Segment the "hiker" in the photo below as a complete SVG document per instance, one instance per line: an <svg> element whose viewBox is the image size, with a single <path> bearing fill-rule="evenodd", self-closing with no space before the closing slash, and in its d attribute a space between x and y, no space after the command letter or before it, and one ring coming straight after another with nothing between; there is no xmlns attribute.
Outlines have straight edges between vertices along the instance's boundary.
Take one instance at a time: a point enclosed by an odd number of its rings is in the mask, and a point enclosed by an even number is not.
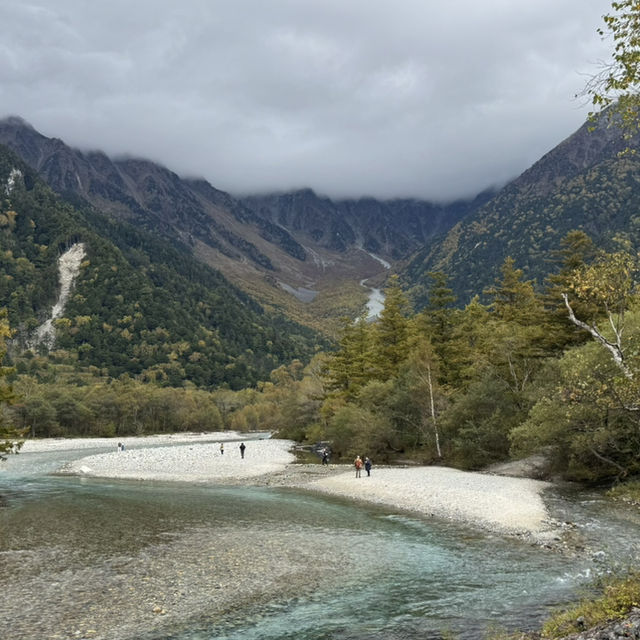
<svg viewBox="0 0 640 640"><path fill-rule="evenodd" d="M224 443L221 443L220 446L220 454L223 455L224 453Z"/></svg>
<svg viewBox="0 0 640 640"><path fill-rule="evenodd" d="M356 478L360 478L361 476L361 471L363 464L361 457L359 455L355 458L354 464L356 471Z"/></svg>
<svg viewBox="0 0 640 640"><path fill-rule="evenodd" d="M246 447L244 443L242 442L239 447L241 455L241 458L244 459L244 456Z"/></svg>
<svg viewBox="0 0 640 640"><path fill-rule="evenodd" d="M367 473L367 476L370 476L371 466L372 468L372 462L370 458L368 457L365 458L364 466Z"/></svg>
<svg viewBox="0 0 640 640"><path fill-rule="evenodd" d="M322 459L322 465L328 465L329 463L329 456L328 451L326 448L323 450Z"/></svg>

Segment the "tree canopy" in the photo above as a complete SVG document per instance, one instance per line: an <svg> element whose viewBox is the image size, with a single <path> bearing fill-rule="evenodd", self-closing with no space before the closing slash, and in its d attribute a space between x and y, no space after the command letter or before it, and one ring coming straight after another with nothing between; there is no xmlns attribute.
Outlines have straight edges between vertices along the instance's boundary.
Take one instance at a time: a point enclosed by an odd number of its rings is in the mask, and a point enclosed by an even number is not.
<svg viewBox="0 0 640 640"><path fill-rule="evenodd" d="M10 336L11 332L8 323L6 309L0 310L0 460L4 460L7 454L17 453L21 447L23 443L22 439L25 434L25 430L20 430L14 427L8 414L6 408L14 403L15 397L12 387L7 383L6 378L12 369L1 365L6 355L6 341Z"/></svg>
<svg viewBox="0 0 640 640"><path fill-rule="evenodd" d="M593 76L587 84L585 92L591 99L598 112L607 111L609 118L621 123L628 136L637 133L640 123L640 97L638 93L640 86L640 3L636 0L622 0L612 2L613 11L603 17L605 26L597 30L602 37L612 37L613 49L610 60L602 66L600 72Z"/></svg>

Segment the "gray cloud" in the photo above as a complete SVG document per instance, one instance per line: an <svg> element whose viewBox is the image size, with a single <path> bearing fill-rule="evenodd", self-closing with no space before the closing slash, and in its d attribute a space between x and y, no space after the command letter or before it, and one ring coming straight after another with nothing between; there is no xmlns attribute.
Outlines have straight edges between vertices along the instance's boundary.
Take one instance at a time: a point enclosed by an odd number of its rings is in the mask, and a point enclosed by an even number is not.
<svg viewBox="0 0 640 640"><path fill-rule="evenodd" d="M240 194L309 186L330 196L410 196L444 199L470 195L516 176L582 124L590 106L572 97L584 87L586 75L596 72L596 61L609 57L610 42L602 43L596 32L611 4L606 0L460 0L436 3L430 0L304 0L191 0L83 1L79 0L30 0L0 3L0 96L3 113L22 116L40 131L82 148L99 148L112 155L129 154L156 160L183 175L203 176L218 188Z"/></svg>

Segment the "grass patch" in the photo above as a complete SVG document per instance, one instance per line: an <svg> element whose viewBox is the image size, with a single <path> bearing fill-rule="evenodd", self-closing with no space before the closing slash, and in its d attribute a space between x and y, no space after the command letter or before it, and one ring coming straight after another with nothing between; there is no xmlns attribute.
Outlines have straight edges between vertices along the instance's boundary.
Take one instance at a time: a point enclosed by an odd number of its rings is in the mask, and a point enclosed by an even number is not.
<svg viewBox="0 0 640 640"><path fill-rule="evenodd" d="M623 483L614 487L607 492L608 496L616 500L620 500L632 504L640 506L640 480L635 480Z"/></svg>
<svg viewBox="0 0 640 640"><path fill-rule="evenodd" d="M640 571L635 570L623 577L606 579L595 587L601 592L600 597L585 599L569 609L553 616L543 625L542 638L554 639L563 637L572 633L576 633L609 621L622 618L628 614L633 607L640 606Z"/></svg>

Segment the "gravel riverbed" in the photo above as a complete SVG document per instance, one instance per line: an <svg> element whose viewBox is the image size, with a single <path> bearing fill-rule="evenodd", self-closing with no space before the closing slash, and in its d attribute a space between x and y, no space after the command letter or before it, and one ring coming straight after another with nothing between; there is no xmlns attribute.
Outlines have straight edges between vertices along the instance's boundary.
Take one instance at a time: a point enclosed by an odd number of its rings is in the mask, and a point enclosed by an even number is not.
<svg viewBox="0 0 640 640"><path fill-rule="evenodd" d="M192 628L251 605L284 600L327 586L331 575L344 574L358 558L358 547L343 540L338 548L321 532L309 527L299 531L264 530L247 532L241 526L197 527L117 556L101 557L91 560L61 553L56 546L5 552L0 556L0 578L2 625L13 640L91 638L98 640L142 639L150 631L171 633L171 629L193 619ZM297 464L293 452L294 442L230 433L123 438L124 451L117 449L117 440L90 439L26 441L23 452L72 451L75 459L79 450L108 446L109 452L83 456L66 463L58 472L86 477L154 482L171 482L289 488L334 495L346 499L373 503L392 512L409 511L425 516L446 519L500 534L521 536L541 540L557 531L544 506L542 494L549 485L535 480L465 472L439 467L392 468L375 465L370 476L356 477L351 465ZM239 452L240 441L246 444L244 459Z"/></svg>
<svg viewBox="0 0 640 640"><path fill-rule="evenodd" d="M541 495L550 484L537 480L467 472L442 467L374 468L370 476L357 477L349 465L308 465L294 464L293 441L272 439L247 439L244 459L240 455L238 434L233 434L233 441L226 441L224 455L220 450L220 443L211 441L211 433L200 436L190 436L187 442L178 444L174 438L163 447L161 437L155 437L153 448L141 446L140 440L127 442L125 451L117 451L84 457L65 466L61 472L87 476L143 480L228 483L295 487L415 512L423 515L454 520L476 527L510 535L528 535L543 541L556 535L558 523L551 521ZM220 441L230 438L229 434L219 434Z"/></svg>

